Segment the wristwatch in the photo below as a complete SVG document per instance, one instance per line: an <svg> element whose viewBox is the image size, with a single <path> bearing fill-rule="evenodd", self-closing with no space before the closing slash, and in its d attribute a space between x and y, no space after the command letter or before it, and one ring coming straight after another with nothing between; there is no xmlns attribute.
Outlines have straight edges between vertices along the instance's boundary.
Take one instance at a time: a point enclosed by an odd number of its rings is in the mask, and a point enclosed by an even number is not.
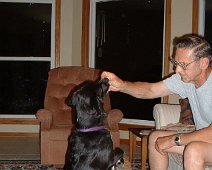
<svg viewBox="0 0 212 170"><path fill-rule="evenodd" d="M174 138L175 144L178 146L182 146L180 144L181 138L179 134L177 136L176 134L175 140Z"/></svg>

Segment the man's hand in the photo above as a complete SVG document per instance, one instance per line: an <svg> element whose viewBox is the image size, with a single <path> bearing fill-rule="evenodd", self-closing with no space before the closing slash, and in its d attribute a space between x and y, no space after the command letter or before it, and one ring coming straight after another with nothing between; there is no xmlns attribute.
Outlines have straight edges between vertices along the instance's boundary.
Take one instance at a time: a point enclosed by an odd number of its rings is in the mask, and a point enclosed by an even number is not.
<svg viewBox="0 0 212 170"><path fill-rule="evenodd" d="M169 135L171 136L166 136L157 138L155 145L156 150L161 154L163 155L167 154L167 149L169 149L174 146L176 146L175 142L174 141L175 135Z"/></svg>
<svg viewBox="0 0 212 170"><path fill-rule="evenodd" d="M110 88L109 86L109 91L119 91L123 88L124 84L124 81L122 80L114 74L109 72L104 71L101 75L101 79L106 78L110 79L109 80Z"/></svg>

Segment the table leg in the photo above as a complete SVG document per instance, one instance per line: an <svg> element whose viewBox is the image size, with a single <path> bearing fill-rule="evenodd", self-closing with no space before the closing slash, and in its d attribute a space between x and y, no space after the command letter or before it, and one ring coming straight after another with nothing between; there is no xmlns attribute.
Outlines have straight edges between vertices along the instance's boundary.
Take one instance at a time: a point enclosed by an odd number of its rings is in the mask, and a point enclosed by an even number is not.
<svg viewBox="0 0 212 170"><path fill-rule="evenodd" d="M142 155L141 164L141 170L146 170L146 166L147 156L147 142L148 136L143 136L141 139L142 144L141 151Z"/></svg>
<svg viewBox="0 0 212 170"><path fill-rule="evenodd" d="M129 132L129 140L130 144L129 151L129 161L131 162L133 158L134 153L136 145L136 136L131 132Z"/></svg>

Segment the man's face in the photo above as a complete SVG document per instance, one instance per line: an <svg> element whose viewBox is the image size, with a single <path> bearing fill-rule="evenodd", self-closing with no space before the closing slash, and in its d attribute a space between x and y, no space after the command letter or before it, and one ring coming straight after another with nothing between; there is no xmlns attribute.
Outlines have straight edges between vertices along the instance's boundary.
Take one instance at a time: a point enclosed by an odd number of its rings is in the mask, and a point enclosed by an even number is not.
<svg viewBox="0 0 212 170"><path fill-rule="evenodd" d="M191 49L187 49L181 48L179 50L178 48L176 52L175 59L176 63L180 63L175 65L176 67L176 73L179 73L181 77L181 80L186 83L192 83L196 84L199 81L200 75L202 71L200 68L199 60L194 60L193 56L192 58L193 52ZM183 65L187 67L183 67L180 65Z"/></svg>

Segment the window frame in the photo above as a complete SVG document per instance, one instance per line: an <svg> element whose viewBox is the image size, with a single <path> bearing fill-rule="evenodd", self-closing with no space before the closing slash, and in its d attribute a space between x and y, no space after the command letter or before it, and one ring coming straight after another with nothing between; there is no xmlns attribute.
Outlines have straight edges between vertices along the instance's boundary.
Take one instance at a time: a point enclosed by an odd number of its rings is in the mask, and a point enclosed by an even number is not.
<svg viewBox="0 0 212 170"><path fill-rule="evenodd" d="M56 1L54 0L0 0L0 2L4 2L19 3L48 3L52 4L52 9L51 26L51 47L50 56L48 57L35 57L31 56L25 57L18 57L14 56L12 57L0 56L0 61L49 61L50 63L51 68L54 68L55 64L55 30L56 24L55 26L56 10Z"/></svg>
<svg viewBox="0 0 212 170"><path fill-rule="evenodd" d="M205 30L205 0L199 0L197 8L198 8L198 34L204 36Z"/></svg>
<svg viewBox="0 0 212 170"><path fill-rule="evenodd" d="M28 2L35 3L52 3L52 9L51 28L51 53L50 57L10 57L0 56L0 61L41 61L41 62L45 61L49 61L50 63L50 69L61 66L60 65L60 22L61 4L61 0L0 0L0 2L23 2L30 3ZM0 114L0 118L35 118L35 116L34 114L30 115L10 115Z"/></svg>

